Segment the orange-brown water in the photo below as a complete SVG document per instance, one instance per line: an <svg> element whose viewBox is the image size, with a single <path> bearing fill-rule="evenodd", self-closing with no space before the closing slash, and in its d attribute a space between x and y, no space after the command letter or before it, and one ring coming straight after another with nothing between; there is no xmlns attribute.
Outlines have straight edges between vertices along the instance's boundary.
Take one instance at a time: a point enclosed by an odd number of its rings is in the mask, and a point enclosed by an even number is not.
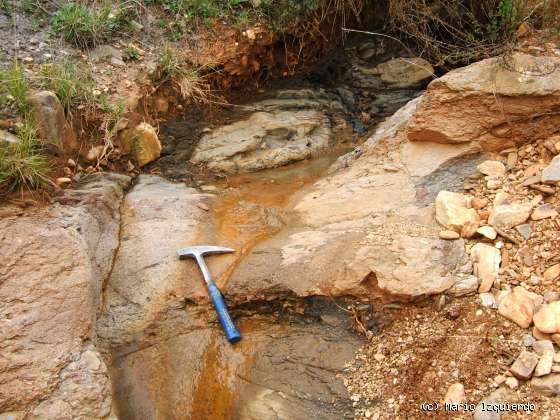
<svg viewBox="0 0 560 420"><path fill-rule="evenodd" d="M218 287L224 287L233 272L246 255L253 249L256 244L278 232L286 223L290 216L290 209L294 196L306 186L315 181L326 172L328 168L346 149L340 148L328 154L310 161L300 162L284 167L253 173L238 175L218 184L224 191L218 198L214 205L213 210L217 235L216 242L223 246L229 246L237 250L234 260L224 260L229 265L217 281Z"/></svg>

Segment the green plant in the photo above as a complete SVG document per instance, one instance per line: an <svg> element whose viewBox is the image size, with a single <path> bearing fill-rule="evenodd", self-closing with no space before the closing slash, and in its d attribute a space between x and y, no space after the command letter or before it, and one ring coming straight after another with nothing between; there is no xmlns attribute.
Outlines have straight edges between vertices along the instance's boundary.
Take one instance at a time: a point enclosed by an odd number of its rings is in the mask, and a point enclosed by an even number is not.
<svg viewBox="0 0 560 420"><path fill-rule="evenodd" d="M124 62L125 61L135 61L139 59L140 57L140 53L137 48L129 47L125 47L123 50L122 54Z"/></svg>
<svg viewBox="0 0 560 420"><path fill-rule="evenodd" d="M48 184L49 180L47 175L49 170L48 160L42 151L42 146L35 134L35 130L29 117L17 130L16 134L18 141L14 143L0 143L0 193L4 194L19 188L36 189L44 186Z"/></svg>
<svg viewBox="0 0 560 420"><path fill-rule="evenodd" d="M44 64L40 69L38 76L38 85L43 89L53 91L59 99L64 108L67 115L70 115L73 107L78 104L87 104L92 102L93 96L94 81L87 71L70 60L65 60L60 62Z"/></svg>
<svg viewBox="0 0 560 420"><path fill-rule="evenodd" d="M127 9L120 8L117 14L113 14L108 2L98 9L90 8L84 5L71 2L63 6L53 14L50 25L51 33L61 33L65 40L80 48L89 48L94 46L109 39L114 31L121 29L128 23L127 18Z"/></svg>
<svg viewBox="0 0 560 420"><path fill-rule="evenodd" d="M0 71L0 104L3 109L12 108L23 115L29 111L29 106L27 102L27 97L30 90L30 86L29 82L25 76L24 69L17 61L4 70Z"/></svg>
<svg viewBox="0 0 560 420"><path fill-rule="evenodd" d="M178 53L170 47L166 46L159 60L157 78L162 82L168 81L176 86L184 99L191 99L199 101L206 101L208 98L208 88L203 82L203 76L200 69L195 68L180 57Z"/></svg>
<svg viewBox="0 0 560 420"><path fill-rule="evenodd" d="M453 67L503 53L510 50L515 40L515 33L520 24L527 18L529 0L482 0L477 2L460 0L440 0L437 7L425 0L389 0L389 16L392 29L414 43L422 54L437 65Z"/></svg>

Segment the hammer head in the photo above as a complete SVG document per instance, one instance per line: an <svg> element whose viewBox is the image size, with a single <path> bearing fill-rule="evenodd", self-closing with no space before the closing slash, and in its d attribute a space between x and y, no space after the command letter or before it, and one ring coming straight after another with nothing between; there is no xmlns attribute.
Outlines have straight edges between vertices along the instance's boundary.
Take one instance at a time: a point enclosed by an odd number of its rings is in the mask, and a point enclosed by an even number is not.
<svg viewBox="0 0 560 420"><path fill-rule="evenodd" d="M235 250L229 248L214 246L194 246L190 247L183 248L177 251L180 259L189 258L195 258L198 256L227 253L235 252Z"/></svg>

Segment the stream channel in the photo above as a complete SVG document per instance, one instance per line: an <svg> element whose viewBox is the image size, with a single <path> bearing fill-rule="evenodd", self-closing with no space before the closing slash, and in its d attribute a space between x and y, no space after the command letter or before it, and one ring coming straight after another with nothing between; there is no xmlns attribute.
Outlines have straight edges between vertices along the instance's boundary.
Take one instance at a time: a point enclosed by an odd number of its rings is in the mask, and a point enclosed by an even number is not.
<svg viewBox="0 0 560 420"><path fill-rule="evenodd" d="M353 418L353 409L341 377L346 364L364 340L355 330L346 309L351 297L334 300L324 296L297 297L288 295L267 301L241 291L224 293L243 338L237 345L227 344L205 293L202 279L193 261L177 262L172 250L182 246L205 244L236 248L236 254L208 257L209 265L223 291L232 273L261 241L275 236L292 222L291 210L300 192L330 171L333 164L344 165L345 153L359 153L359 144L367 139L377 123L418 94L425 81L412 80L408 86L385 86L378 73L355 68L371 68L401 53L370 42L356 43L310 75L287 80L256 93L250 101L245 98L224 109L209 122L198 114L187 115L160 127L165 148L159 163L163 176L142 175L123 203L121 241L112 272L105 288L97 334L111 366L115 410L120 419L334 419ZM193 172L203 166L216 176ZM261 141L260 147L245 144L253 139ZM373 318L367 328L376 329ZM366 57L356 64L356 55Z"/></svg>

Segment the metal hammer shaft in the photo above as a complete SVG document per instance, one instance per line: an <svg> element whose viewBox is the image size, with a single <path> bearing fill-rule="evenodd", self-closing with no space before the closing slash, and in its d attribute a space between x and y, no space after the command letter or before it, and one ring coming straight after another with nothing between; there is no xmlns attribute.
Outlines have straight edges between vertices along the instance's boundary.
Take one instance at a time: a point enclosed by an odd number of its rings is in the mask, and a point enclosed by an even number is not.
<svg viewBox="0 0 560 420"><path fill-rule="evenodd" d="M204 253L215 253L230 252L234 251L226 248L210 247L193 247L182 249L178 251L179 257L182 258L188 257L195 258L198 265L202 273L207 286L208 291L227 339L231 343L235 343L241 339L241 335L239 331L235 326L230 316L222 294L214 282L209 269L204 260Z"/></svg>

